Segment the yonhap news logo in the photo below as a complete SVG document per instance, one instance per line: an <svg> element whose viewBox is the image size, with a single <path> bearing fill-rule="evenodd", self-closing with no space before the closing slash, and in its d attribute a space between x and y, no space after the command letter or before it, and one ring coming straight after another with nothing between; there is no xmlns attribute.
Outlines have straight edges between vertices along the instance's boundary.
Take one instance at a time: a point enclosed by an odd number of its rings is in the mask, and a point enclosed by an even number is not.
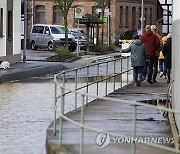
<svg viewBox="0 0 180 154"><path fill-rule="evenodd" d="M101 133L97 135L96 140L96 144L100 147L98 148L103 148L107 147L110 143L110 138L109 134L103 133Z"/></svg>
<svg viewBox="0 0 180 154"><path fill-rule="evenodd" d="M111 136L107 133L101 133L97 135L96 140L96 144L97 144L99 148L104 148L111 144L111 143L113 144L117 143L122 144L126 143L124 144L142 143L140 144L144 143L161 144L173 144L175 142L174 138L170 137L138 137L134 138L128 137L109 137Z"/></svg>

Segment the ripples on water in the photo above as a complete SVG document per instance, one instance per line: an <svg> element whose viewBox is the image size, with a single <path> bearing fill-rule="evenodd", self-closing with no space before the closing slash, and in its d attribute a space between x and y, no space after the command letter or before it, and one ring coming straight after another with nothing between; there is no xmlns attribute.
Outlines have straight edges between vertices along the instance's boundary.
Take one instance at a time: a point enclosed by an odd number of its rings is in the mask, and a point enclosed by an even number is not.
<svg viewBox="0 0 180 154"><path fill-rule="evenodd" d="M0 140L1 138L0 147L0 154L46 154L45 145L46 135L46 131L53 119L54 86L54 83L52 79L33 79L35 80L30 80L22 82L16 82L12 83L0 84L0 118L1 116L0 125ZM68 97L66 105L65 112L67 112L74 109L74 93L71 98ZM96 86L91 86L93 87L89 87L89 93L93 95L96 90ZM100 84L100 95L104 95L104 89L105 91L104 85L106 84ZM74 83L67 83L68 84L67 88L74 89ZM108 91L112 91L113 87L113 83L109 83ZM78 102L82 102L80 97ZM82 91L86 92L86 89Z"/></svg>
<svg viewBox="0 0 180 154"><path fill-rule="evenodd" d="M32 83L34 82L24 82L0 84L0 118L1 116L0 125L0 140L1 138L0 147L0 154L45 154L45 146L46 130L49 125L53 119L53 106L52 108L54 97L53 99L54 93L54 85L52 80L47 82L47 81L41 82Z"/></svg>

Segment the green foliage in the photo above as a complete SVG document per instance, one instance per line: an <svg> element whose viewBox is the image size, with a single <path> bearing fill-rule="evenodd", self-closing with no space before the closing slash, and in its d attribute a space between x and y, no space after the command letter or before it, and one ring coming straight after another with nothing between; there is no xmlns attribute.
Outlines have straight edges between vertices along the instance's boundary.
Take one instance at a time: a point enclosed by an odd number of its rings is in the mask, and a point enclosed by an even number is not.
<svg viewBox="0 0 180 154"><path fill-rule="evenodd" d="M111 2L110 0L91 0L94 1L97 3L98 7L102 9L103 13L105 9L105 8L109 6Z"/></svg>
<svg viewBox="0 0 180 154"><path fill-rule="evenodd" d="M75 0L54 0L54 1L59 8L59 9L62 14L64 19L65 33L65 45L68 46L68 27L67 29L68 22L67 18L69 10L71 7L74 1Z"/></svg>
<svg viewBox="0 0 180 154"><path fill-rule="evenodd" d="M66 61L71 61L72 58L77 57L72 53L70 52L67 46L59 46L54 49L56 50L54 50L58 57L59 61L66 62L64 61L68 62Z"/></svg>
<svg viewBox="0 0 180 154"><path fill-rule="evenodd" d="M86 24L93 23L105 23L95 15L93 14L85 13L87 14L83 15L82 19L79 19L79 22L82 23ZM76 21L77 23L77 20Z"/></svg>

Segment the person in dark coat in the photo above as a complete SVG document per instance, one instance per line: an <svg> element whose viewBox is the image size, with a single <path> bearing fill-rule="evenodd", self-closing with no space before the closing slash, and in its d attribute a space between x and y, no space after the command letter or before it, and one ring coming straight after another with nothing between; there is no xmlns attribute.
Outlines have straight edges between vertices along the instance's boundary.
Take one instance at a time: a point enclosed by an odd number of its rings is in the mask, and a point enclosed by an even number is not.
<svg viewBox="0 0 180 154"><path fill-rule="evenodd" d="M168 38L166 43L164 45L163 51L162 51L165 58L165 62L167 70L167 74L168 80L167 78L167 83L170 83L170 73L172 66L171 68L172 63L171 65L172 51L172 36L171 38L172 34L170 32L167 36L167 38Z"/></svg>
<svg viewBox="0 0 180 154"><path fill-rule="evenodd" d="M154 61L156 56L156 52L159 48L160 46L160 42L158 36L151 31L151 29L150 25L147 25L145 28L145 32L143 34L140 39L141 39L141 40L146 46L148 53L149 56L148 61L148 77L147 81L149 84L153 84L152 80L153 70Z"/></svg>
<svg viewBox="0 0 180 154"><path fill-rule="evenodd" d="M142 75L143 69L146 64L146 58L147 52L146 47L142 41L140 40L138 35L137 34L134 38L133 43L127 48L122 50L121 52L128 53L126 52L131 52L131 64L133 68L133 77L135 85L139 86L141 85Z"/></svg>

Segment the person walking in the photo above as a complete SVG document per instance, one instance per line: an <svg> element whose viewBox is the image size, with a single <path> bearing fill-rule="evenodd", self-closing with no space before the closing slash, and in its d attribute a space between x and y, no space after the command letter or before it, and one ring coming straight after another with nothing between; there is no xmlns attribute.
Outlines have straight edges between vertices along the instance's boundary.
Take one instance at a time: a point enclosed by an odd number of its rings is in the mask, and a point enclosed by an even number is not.
<svg viewBox="0 0 180 154"><path fill-rule="evenodd" d="M134 38L133 42L128 48L124 49L121 51L122 53L125 52L123 53L131 52L131 64L133 68L133 79L136 86L141 86L142 75L143 69L146 63L146 58L147 52L146 47L142 41L140 40L138 35L137 34Z"/></svg>
<svg viewBox="0 0 180 154"><path fill-rule="evenodd" d="M162 49L159 54L159 66L160 74L160 78L164 76L166 78L167 71L165 63L165 58L162 52ZM164 45L167 41L167 34L164 33L162 36L162 37L163 47Z"/></svg>
<svg viewBox="0 0 180 154"><path fill-rule="evenodd" d="M156 34L154 34L151 30L150 24L149 26L148 24L145 28L145 32L143 34L140 39L141 39L141 40L146 46L148 53L148 77L147 81L149 84L153 84L152 80L153 70L154 61L156 56L156 52L159 48L160 47L160 43L159 39Z"/></svg>
<svg viewBox="0 0 180 154"><path fill-rule="evenodd" d="M170 75L171 69L171 65L172 51L172 41L171 37L172 39L172 35L170 32L167 36L167 38L168 38L166 43L164 45L163 51L162 51L165 58L165 62L167 70L167 79L168 77L167 82L168 83L170 83L170 78L171 80Z"/></svg>
<svg viewBox="0 0 180 154"><path fill-rule="evenodd" d="M152 76L154 84L155 83L157 83L156 76L157 78L158 68L158 64L159 54L160 52L163 48L163 44L161 36L157 33L156 29L156 25L151 25L151 31L155 34L156 34L159 40L160 44L159 48L156 50L156 55L154 61L153 72L153 76Z"/></svg>

